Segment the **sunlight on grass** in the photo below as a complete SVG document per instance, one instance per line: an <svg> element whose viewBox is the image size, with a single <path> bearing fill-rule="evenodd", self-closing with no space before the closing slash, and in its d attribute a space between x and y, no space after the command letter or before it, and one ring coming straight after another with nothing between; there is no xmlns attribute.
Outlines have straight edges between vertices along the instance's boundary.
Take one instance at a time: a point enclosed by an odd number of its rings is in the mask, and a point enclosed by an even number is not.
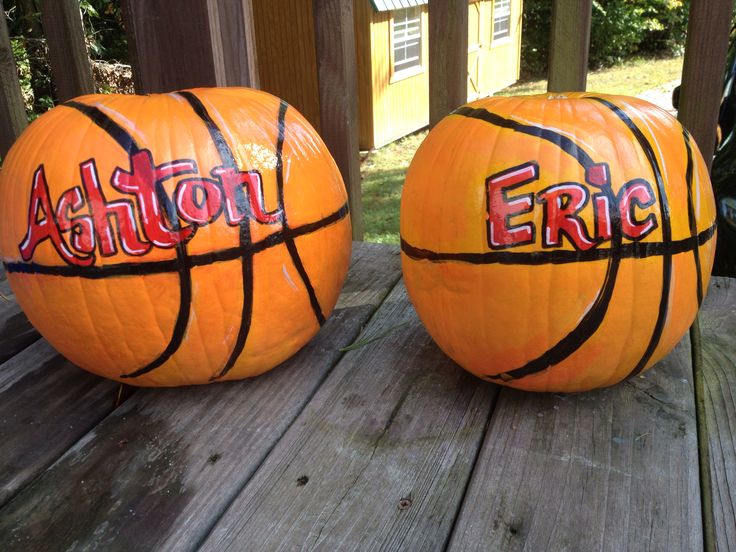
<svg viewBox="0 0 736 552"><path fill-rule="evenodd" d="M614 67L588 73L587 89L591 91L610 94L637 95L650 89L663 85L672 81L680 79L682 71L683 57L679 57L659 59L635 59ZM547 80L537 80L519 83L497 93L498 96L506 96L540 94L546 92Z"/></svg>
<svg viewBox="0 0 736 552"><path fill-rule="evenodd" d="M366 241L399 244L399 213L401 193L406 171L416 150L426 136L427 131L423 130L367 154L361 164L361 173ZM682 57L655 60L649 59L635 59L614 67L588 73L588 90L611 94L637 95L679 79L682 71ZM544 93L546 89L546 80L519 83L496 94L506 96Z"/></svg>

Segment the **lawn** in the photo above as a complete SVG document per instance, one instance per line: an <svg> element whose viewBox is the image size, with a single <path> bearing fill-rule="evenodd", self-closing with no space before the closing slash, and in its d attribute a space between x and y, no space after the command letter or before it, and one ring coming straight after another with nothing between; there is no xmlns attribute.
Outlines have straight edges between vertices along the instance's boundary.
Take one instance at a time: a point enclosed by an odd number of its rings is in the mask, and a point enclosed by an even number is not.
<svg viewBox="0 0 736 552"><path fill-rule="evenodd" d="M386 243L399 243L399 211L401 192L406 171L416 150L428 132L423 130L369 153L361 162L361 171L365 225L365 241ZM637 95L680 78L682 67L682 57L661 59L635 59L614 67L588 73L588 89L597 92L616 94ZM546 89L546 80L520 83L502 91L497 95L514 95L543 93Z"/></svg>

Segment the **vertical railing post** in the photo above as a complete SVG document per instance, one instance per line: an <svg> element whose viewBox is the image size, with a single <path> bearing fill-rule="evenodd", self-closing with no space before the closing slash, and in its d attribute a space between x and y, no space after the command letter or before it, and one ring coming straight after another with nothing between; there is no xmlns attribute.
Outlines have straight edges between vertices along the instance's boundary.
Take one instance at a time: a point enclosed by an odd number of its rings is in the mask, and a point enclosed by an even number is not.
<svg viewBox="0 0 736 552"><path fill-rule="evenodd" d="M554 4L550 40L548 87L548 92L584 91L586 87L592 11L592 0L555 0Z"/></svg>
<svg viewBox="0 0 736 552"><path fill-rule="evenodd" d="M716 142L718 119L722 95L733 4L732 0L691 0L682 79L678 109L678 118L692 135L699 148L708 167L711 167ZM698 439L703 537L703 548L708 552L715 551L717 538L713 507L713 495L708 428L705 407L706 403L700 325L696 316L690 332Z"/></svg>
<svg viewBox="0 0 736 552"><path fill-rule="evenodd" d="M357 71L353 10L353 0L313 0L316 54L317 58L321 134L341 171L348 193L351 216L353 239L363 240L362 196L360 178Z"/></svg>
<svg viewBox="0 0 736 552"><path fill-rule="evenodd" d="M429 0L428 6L429 20L429 113L430 127L432 127L453 110L467 102L468 60L468 0Z"/></svg>
<svg viewBox="0 0 736 552"><path fill-rule="evenodd" d="M19 81L9 36L3 4L3 0L0 0L0 158L4 158L13 143L27 125L27 120Z"/></svg>
<svg viewBox="0 0 736 552"><path fill-rule="evenodd" d="M717 125L726 67L726 58L733 5L732 0L692 0L690 11L678 112L678 118L693 136L709 168L710 168L716 142Z"/></svg>
<svg viewBox="0 0 736 552"><path fill-rule="evenodd" d="M200 86L257 86L257 74L251 0L123 0L122 5L137 92L164 92Z"/></svg>
<svg viewBox="0 0 736 552"><path fill-rule="evenodd" d="M62 102L77 96L94 92L94 84L89 57L86 46L84 29L78 0L41 0L41 16L43 29L47 42L52 75L58 101Z"/></svg>

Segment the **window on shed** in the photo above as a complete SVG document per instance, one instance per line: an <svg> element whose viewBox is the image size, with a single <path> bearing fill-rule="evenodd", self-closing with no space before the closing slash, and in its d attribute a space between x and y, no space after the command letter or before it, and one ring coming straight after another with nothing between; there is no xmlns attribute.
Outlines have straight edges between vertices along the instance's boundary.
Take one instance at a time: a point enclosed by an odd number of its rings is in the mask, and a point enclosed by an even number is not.
<svg viewBox="0 0 736 552"><path fill-rule="evenodd" d="M511 9L511 0L494 0L493 11L493 40L497 40L510 37Z"/></svg>
<svg viewBox="0 0 736 552"><path fill-rule="evenodd" d="M393 74L405 72L421 66L422 39L421 34L422 27L421 22L421 7L417 6L393 11L392 18Z"/></svg>

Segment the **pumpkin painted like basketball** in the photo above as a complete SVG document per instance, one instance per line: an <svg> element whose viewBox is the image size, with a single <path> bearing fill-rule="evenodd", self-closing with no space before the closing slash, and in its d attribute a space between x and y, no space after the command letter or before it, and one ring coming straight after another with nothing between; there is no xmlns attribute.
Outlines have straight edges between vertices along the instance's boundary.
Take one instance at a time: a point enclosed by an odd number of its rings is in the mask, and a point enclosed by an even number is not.
<svg viewBox="0 0 736 552"><path fill-rule="evenodd" d="M339 171L319 135L296 110L269 94L249 89L198 89L150 96L90 95L62 104L32 123L10 151L0 174L0 251L13 292L32 323L55 348L77 365L109 378L140 386L172 386L249 377L267 371L294 354L317 332L335 305L350 262L351 236L346 193Z"/></svg>
<svg viewBox="0 0 736 552"><path fill-rule="evenodd" d="M707 169L692 138L671 115L644 101L626 97L575 93L560 95L485 99L463 106L440 122L429 134L410 165L401 202L401 231L403 270L407 289L423 323L438 345L462 367L486 380L526 390L565 392L586 390L615 384L652 366L672 349L691 325L707 286L713 260L715 240L715 207Z"/></svg>

